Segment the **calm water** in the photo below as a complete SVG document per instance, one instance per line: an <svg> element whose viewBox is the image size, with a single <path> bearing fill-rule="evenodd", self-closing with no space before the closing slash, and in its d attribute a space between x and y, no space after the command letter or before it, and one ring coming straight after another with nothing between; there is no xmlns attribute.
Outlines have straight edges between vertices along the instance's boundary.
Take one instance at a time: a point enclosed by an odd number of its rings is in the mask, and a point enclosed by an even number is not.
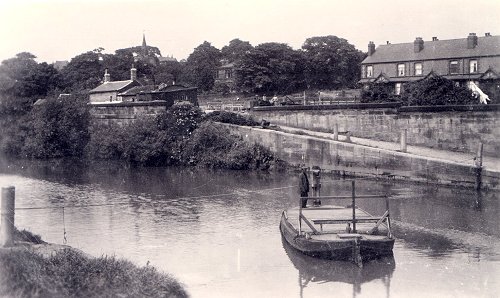
<svg viewBox="0 0 500 298"><path fill-rule="evenodd" d="M53 207L66 206L63 213L61 208L16 211L16 225L42 235L47 242L62 243L66 229L67 244L94 255L114 255L128 259L139 265L149 263L179 279L193 297L500 297L500 196L496 193L485 193L480 197L468 190L365 180L357 181L357 194L390 194L391 210L395 225L394 257L370 262L361 270L351 263L319 260L301 255L283 243L278 229L281 211L297 204L296 193L297 177L293 174L271 174L167 168L127 168L122 165L110 164L88 167L66 162L34 163L18 161L14 164L5 161L0 168L0 186L16 185L16 207ZM350 194L350 182L324 176L322 194ZM372 200L363 201L357 203L367 211L378 214L383 212L384 205Z"/></svg>

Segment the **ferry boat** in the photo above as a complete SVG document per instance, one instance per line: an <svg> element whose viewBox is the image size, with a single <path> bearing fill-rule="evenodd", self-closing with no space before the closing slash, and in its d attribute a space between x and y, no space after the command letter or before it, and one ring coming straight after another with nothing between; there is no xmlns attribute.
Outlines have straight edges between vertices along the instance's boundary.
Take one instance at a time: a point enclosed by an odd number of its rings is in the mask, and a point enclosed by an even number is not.
<svg viewBox="0 0 500 298"><path fill-rule="evenodd" d="M284 210L281 215L280 230L283 237L293 248L309 256L340 260L350 260L362 267L363 261L386 255L391 255L395 241L392 235L389 208L389 201L386 196L372 195L356 195L354 181L352 181L352 196L332 196L300 197L299 206ZM356 206L356 199L380 199L385 197L386 207L384 214L380 216L374 216ZM346 206L329 204L317 206L313 205L302 209L302 201L340 201L350 199L352 204Z"/></svg>

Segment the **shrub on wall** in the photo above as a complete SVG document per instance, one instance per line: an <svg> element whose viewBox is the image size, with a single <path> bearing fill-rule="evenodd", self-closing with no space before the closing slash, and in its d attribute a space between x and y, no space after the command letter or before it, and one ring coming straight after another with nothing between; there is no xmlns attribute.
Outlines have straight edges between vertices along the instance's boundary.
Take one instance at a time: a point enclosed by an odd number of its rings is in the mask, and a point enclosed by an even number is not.
<svg viewBox="0 0 500 298"><path fill-rule="evenodd" d="M211 120L215 122L218 122L238 125L247 126L255 126L259 125L259 123L249 116L246 116L239 114L231 112L223 111L215 111L213 112L208 114L205 118L207 120Z"/></svg>
<svg viewBox="0 0 500 298"><path fill-rule="evenodd" d="M466 87L458 86L452 81L443 77L436 76L435 77L431 77L419 81L406 83L403 88L403 91L401 95L401 99L404 105L411 106L442 105L458 105L477 104L479 103L478 99L474 98L471 91Z"/></svg>
<svg viewBox="0 0 500 298"><path fill-rule="evenodd" d="M394 85L387 83L369 83L362 89L361 98L361 103L375 103L392 102L396 102L400 100L399 96L394 94Z"/></svg>

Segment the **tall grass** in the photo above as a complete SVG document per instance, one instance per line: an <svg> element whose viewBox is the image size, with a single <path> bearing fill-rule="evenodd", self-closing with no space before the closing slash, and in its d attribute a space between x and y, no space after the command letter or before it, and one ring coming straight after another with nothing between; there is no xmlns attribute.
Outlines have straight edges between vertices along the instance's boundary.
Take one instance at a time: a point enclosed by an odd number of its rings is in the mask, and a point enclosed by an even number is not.
<svg viewBox="0 0 500 298"><path fill-rule="evenodd" d="M138 267L126 260L119 260L114 257L89 258L79 252L72 249L63 249L46 259L36 252L25 250L0 250L0 297L187 297L188 295L181 285L170 276L159 272L151 266Z"/></svg>

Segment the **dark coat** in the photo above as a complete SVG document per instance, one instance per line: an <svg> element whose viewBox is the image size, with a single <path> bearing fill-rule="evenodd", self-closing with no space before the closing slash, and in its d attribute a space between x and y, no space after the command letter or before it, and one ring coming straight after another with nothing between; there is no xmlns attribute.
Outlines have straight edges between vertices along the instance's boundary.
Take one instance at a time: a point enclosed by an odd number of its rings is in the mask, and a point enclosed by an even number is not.
<svg viewBox="0 0 500 298"><path fill-rule="evenodd" d="M302 194L307 194L309 191L309 181L306 173L305 172L301 172L299 176L299 193Z"/></svg>

